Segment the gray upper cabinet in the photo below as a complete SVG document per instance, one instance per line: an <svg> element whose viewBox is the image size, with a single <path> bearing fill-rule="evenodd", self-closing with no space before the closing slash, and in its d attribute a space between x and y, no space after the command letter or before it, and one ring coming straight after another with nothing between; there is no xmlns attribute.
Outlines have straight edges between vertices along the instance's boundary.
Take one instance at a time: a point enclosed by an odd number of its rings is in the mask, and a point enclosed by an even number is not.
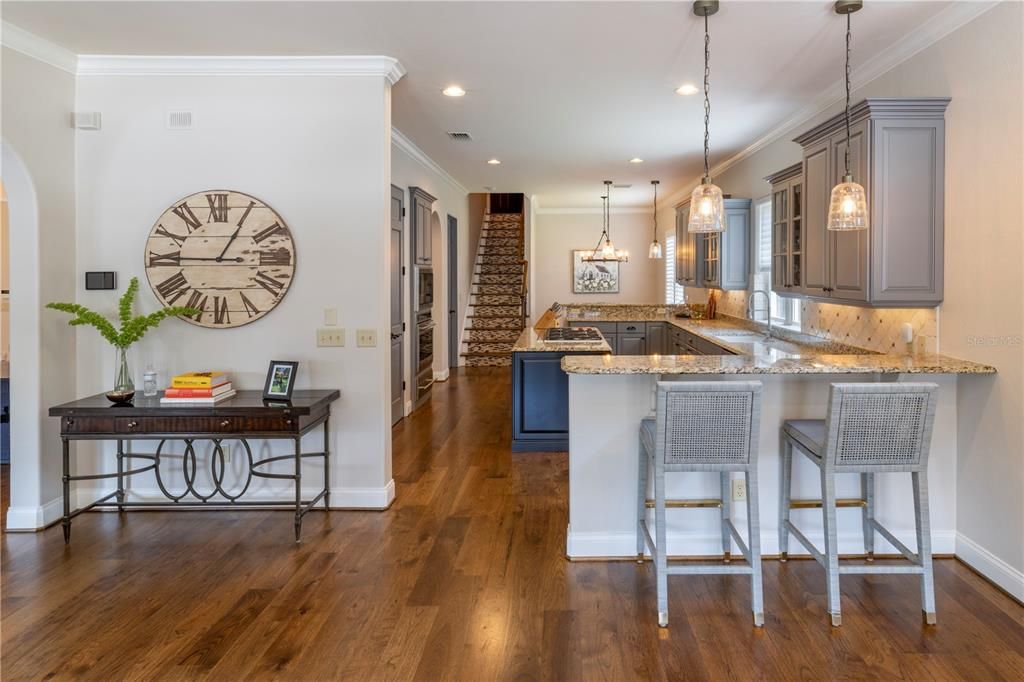
<svg viewBox="0 0 1024 682"><path fill-rule="evenodd" d="M694 286L698 285L696 252L697 248L695 235L689 233L688 229L689 209L689 200L676 207L676 246L675 250L676 258L676 280L679 285Z"/></svg>
<svg viewBox="0 0 1024 682"><path fill-rule="evenodd" d="M780 295L791 295L801 292L803 285L803 200L804 196L803 185L802 164L798 163L765 178L771 185L771 220L772 224L771 255L771 286L773 291Z"/></svg>
<svg viewBox="0 0 1024 682"><path fill-rule="evenodd" d="M853 107L850 156L853 179L865 186L869 212L869 230L849 232L828 232L826 223L831 188L843 178L846 139L844 114L838 115L794 139L803 147L802 177L803 193L801 250L802 284L796 285L792 278L772 281L777 293L798 293L819 299L884 307L935 306L943 300L944 168L944 114L949 98L868 98ZM773 185L773 219L781 197Z"/></svg>
<svg viewBox="0 0 1024 682"><path fill-rule="evenodd" d="M432 205L437 199L419 187L410 187L409 191L412 207L410 225L412 244L412 250L415 265L432 265L432 238L431 227Z"/></svg>
<svg viewBox="0 0 1024 682"><path fill-rule="evenodd" d="M702 233L697 240L698 250L701 255L698 268L701 286L725 290L738 290L747 289L749 285L749 242L751 199L725 199L726 229L721 233Z"/></svg>

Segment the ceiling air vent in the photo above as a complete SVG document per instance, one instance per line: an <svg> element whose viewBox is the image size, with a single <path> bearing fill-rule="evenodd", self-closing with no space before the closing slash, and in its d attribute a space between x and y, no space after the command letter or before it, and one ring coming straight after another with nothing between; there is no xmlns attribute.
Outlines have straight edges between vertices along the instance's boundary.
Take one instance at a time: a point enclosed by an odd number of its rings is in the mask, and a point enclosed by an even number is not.
<svg viewBox="0 0 1024 682"><path fill-rule="evenodd" d="M461 141L471 141L472 137L469 132L459 131L448 131L447 134L452 140Z"/></svg>
<svg viewBox="0 0 1024 682"><path fill-rule="evenodd" d="M167 128L173 130L186 130L195 128L194 117L192 111L172 111L167 113Z"/></svg>

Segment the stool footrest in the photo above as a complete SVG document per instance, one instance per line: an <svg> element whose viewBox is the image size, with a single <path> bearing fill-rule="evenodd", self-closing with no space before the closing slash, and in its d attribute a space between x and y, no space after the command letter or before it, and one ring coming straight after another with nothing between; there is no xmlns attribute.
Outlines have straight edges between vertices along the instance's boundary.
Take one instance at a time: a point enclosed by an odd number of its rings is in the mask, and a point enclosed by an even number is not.
<svg viewBox="0 0 1024 682"><path fill-rule="evenodd" d="M791 499L789 505L790 509L822 508L824 502L820 499ZM836 500L836 507L863 507L867 506L867 501L859 498L842 498Z"/></svg>
<svg viewBox="0 0 1024 682"><path fill-rule="evenodd" d="M671 508L720 508L723 502L717 498L697 498L695 499L666 499L665 504L666 509ZM648 508L655 508L657 502L653 499L647 499L644 505Z"/></svg>

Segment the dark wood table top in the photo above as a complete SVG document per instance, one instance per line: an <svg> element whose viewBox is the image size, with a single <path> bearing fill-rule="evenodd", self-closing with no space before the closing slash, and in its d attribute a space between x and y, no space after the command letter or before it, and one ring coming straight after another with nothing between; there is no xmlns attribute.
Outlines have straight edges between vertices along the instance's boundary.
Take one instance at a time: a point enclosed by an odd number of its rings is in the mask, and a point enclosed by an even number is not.
<svg viewBox="0 0 1024 682"><path fill-rule="evenodd" d="M128 417L264 415L276 414L307 415L322 408L341 397L338 389L318 390L296 390L289 402L264 400L260 390L239 390L235 396L214 405L201 405L192 404L178 405L160 404L163 391L152 397L145 397L141 391L137 391L132 405L116 405L110 402L103 393L49 408L49 416L119 416Z"/></svg>

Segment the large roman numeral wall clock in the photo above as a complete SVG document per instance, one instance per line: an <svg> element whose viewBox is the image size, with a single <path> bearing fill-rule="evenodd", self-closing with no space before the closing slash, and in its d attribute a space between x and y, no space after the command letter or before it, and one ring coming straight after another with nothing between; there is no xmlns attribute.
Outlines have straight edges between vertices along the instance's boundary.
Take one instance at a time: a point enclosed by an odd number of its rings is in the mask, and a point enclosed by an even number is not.
<svg viewBox="0 0 1024 682"><path fill-rule="evenodd" d="M264 316L282 301L294 277L295 251L291 234L283 219L266 202L237 191L211 190L194 194L177 201L160 216L148 237L145 253L145 268L148 280L158 299L166 305L183 305L201 310L201 314L186 319L192 324L210 328L233 328L252 322Z"/></svg>

